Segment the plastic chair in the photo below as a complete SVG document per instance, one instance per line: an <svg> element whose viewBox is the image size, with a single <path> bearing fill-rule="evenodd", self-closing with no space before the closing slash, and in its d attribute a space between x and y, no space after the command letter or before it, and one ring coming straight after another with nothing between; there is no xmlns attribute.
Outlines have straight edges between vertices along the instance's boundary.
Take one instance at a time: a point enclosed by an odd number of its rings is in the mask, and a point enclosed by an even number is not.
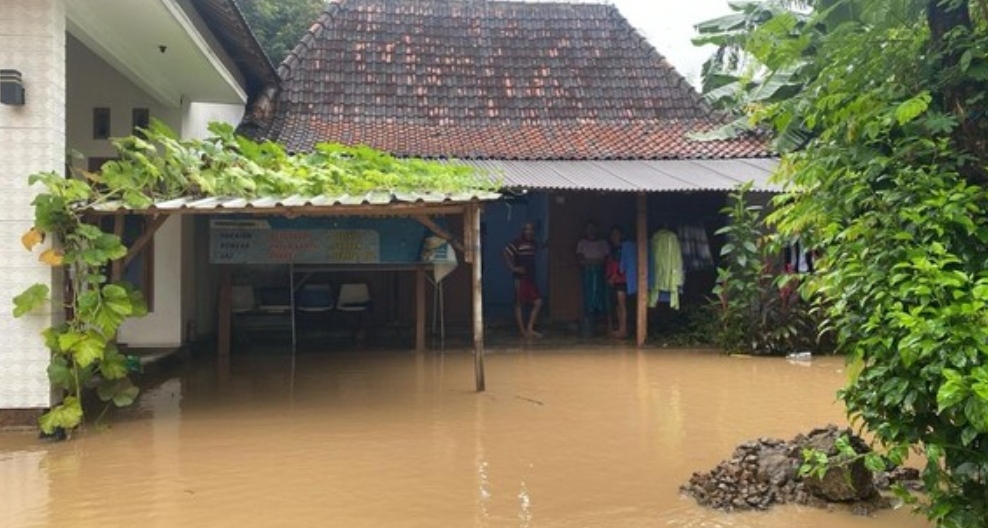
<svg viewBox="0 0 988 528"><path fill-rule="evenodd" d="M271 287L261 289L259 292L260 301L257 310L267 313L281 313L290 312L292 303L290 290L287 288L281 288Z"/></svg>
<svg viewBox="0 0 988 528"><path fill-rule="evenodd" d="M254 310L256 305L254 290L252 286L248 285L232 286L231 297L231 308L233 313L245 313Z"/></svg>
<svg viewBox="0 0 988 528"><path fill-rule="evenodd" d="M366 283L349 283L341 285L336 308L338 311L353 312L369 311L372 303L368 287Z"/></svg>
<svg viewBox="0 0 988 528"><path fill-rule="evenodd" d="M296 295L296 308L301 312L305 312L314 313L331 311L334 307L331 286L328 284L306 284L300 289Z"/></svg>

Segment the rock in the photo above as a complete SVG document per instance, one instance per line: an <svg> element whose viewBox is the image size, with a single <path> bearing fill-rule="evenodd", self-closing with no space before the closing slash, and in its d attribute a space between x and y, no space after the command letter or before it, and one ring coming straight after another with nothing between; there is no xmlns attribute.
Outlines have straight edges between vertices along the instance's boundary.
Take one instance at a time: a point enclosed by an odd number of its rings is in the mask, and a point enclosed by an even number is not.
<svg viewBox="0 0 988 528"><path fill-rule="evenodd" d="M758 471L759 477L765 479L770 483L777 486L793 479L797 476L798 468L796 461L780 452L776 452L767 454L758 460Z"/></svg>
<svg viewBox="0 0 988 528"><path fill-rule="evenodd" d="M800 447L804 449L812 449L827 454L834 462L822 477L808 476L803 480L808 491L818 497L831 502L863 501L870 499L878 494L871 473L865 466L862 458L850 458L840 453L835 443L843 436L847 437L851 446L857 454L867 454L871 449L848 429L842 430L832 425L825 428L812 430Z"/></svg>
<svg viewBox="0 0 988 528"><path fill-rule="evenodd" d="M843 468L833 468L821 479L802 479L799 474L803 450L809 448L817 449L839 459L836 439L851 432L828 425L797 436L790 441L771 438L762 438L740 444L728 459L719 464L709 472L693 474L689 482L680 488L684 494L692 497L701 505L726 511L765 510L776 504L797 504L830 509L832 501L845 502L854 507L856 512L867 515L876 509L889 506L874 488L871 475L858 459ZM868 447L859 437L849 435L850 444L857 453L868 453ZM847 485L848 475L851 484Z"/></svg>
<svg viewBox="0 0 988 528"><path fill-rule="evenodd" d="M841 465L832 465L822 477L810 476L804 478L804 484L808 492L822 499L833 502L863 501L873 498L877 493L871 474L864 465L863 460L858 459Z"/></svg>

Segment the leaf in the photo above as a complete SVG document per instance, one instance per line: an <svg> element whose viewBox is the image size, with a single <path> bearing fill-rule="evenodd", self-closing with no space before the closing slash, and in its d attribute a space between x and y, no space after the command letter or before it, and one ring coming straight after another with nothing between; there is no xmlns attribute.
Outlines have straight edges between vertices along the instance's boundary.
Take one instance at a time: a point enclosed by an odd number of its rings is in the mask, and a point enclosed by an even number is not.
<svg viewBox="0 0 988 528"><path fill-rule="evenodd" d="M936 400L938 407L938 412L942 413L946 409L954 406L958 404L966 398L968 394L968 389L962 379L950 379L940 387L937 393Z"/></svg>
<svg viewBox="0 0 988 528"><path fill-rule="evenodd" d="M969 68L973 58L973 53L971 49L967 49L962 55L959 62L959 65L962 71L966 72Z"/></svg>
<svg viewBox="0 0 988 528"><path fill-rule="evenodd" d="M29 251L30 251L37 245L43 242L44 238L44 233L33 226L21 238L22 245Z"/></svg>
<svg viewBox="0 0 988 528"><path fill-rule="evenodd" d="M63 265L64 255L60 250L52 249L47 249L40 255L39 260L40 262L56 267Z"/></svg>
<svg viewBox="0 0 988 528"><path fill-rule="evenodd" d="M67 361L63 355L55 355L52 359L47 369L49 381L55 386L74 393L75 385L75 379Z"/></svg>
<svg viewBox="0 0 988 528"><path fill-rule="evenodd" d="M103 287L103 306L107 309L122 316L128 316L133 312L133 308L131 304L131 300L125 288L116 284L110 284Z"/></svg>
<svg viewBox="0 0 988 528"><path fill-rule="evenodd" d="M73 332L65 334L60 339L60 344L64 350L71 354L75 362L81 367L85 368L97 361L102 360L107 346L107 341L98 333L91 329L83 334L77 332Z"/></svg>
<svg viewBox="0 0 988 528"><path fill-rule="evenodd" d="M875 453L870 453L864 457L864 463L866 468L873 473L878 473L886 470L886 464L882 457Z"/></svg>
<svg viewBox="0 0 988 528"><path fill-rule="evenodd" d="M14 317L20 317L40 307L48 301L50 290L48 285L38 283L31 286L22 293L13 298L14 306L13 313Z"/></svg>
<svg viewBox="0 0 988 528"><path fill-rule="evenodd" d="M120 378L122 379L108 380L100 384L97 390L98 395L102 401L106 402L112 400L115 406L122 407L131 405L135 400L139 393L139 389L127 378Z"/></svg>
<svg viewBox="0 0 988 528"><path fill-rule="evenodd" d="M900 126L912 121L928 109L929 104L932 99L930 93L924 92L910 99L899 104L895 111L895 118Z"/></svg>
<svg viewBox="0 0 988 528"><path fill-rule="evenodd" d="M83 410L79 401L73 396L69 396L64 399L62 403L56 406L39 418L39 425L43 432L47 434L52 434L58 428L70 430L76 427L81 423L83 415Z"/></svg>
<svg viewBox="0 0 988 528"><path fill-rule="evenodd" d="M109 380L114 380L126 377L128 372L126 357L119 353L118 348L114 345L108 344L104 353L103 359L99 363L98 368L103 377Z"/></svg>

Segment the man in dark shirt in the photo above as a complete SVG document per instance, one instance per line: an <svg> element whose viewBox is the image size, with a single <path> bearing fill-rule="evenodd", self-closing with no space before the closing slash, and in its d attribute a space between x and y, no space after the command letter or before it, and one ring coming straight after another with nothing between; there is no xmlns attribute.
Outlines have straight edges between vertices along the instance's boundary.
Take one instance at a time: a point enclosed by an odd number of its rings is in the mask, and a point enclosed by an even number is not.
<svg viewBox="0 0 988 528"><path fill-rule="evenodd" d="M534 325L542 304L542 299L536 283L536 255L538 247L535 237L535 228L533 223L529 222L524 225L521 235L505 247L504 254L505 262L513 274L515 290L515 315L520 334L524 337L542 337L539 333L534 330ZM523 315L523 308L525 304L531 304L531 310L526 326Z"/></svg>

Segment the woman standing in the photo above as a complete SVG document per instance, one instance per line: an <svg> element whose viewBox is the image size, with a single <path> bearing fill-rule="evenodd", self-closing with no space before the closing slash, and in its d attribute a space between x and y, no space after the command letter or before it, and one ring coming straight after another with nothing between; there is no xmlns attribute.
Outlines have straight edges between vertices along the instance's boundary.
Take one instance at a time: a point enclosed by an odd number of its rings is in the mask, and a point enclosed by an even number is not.
<svg viewBox="0 0 988 528"><path fill-rule="evenodd" d="M615 300L616 329L611 332L611 336L617 338L626 338L628 334L627 329L627 307L628 285L627 281L628 271L627 267L628 259L633 248L629 242L625 240L623 230L617 226L613 226L609 234L609 239L611 251L606 261L605 268L606 280L614 294Z"/></svg>
<svg viewBox="0 0 988 528"><path fill-rule="evenodd" d="M590 220L585 227L584 237L580 239L577 245L576 252L581 269L581 283L583 298L583 335L591 338L594 329L596 316L609 314L609 289L605 279L604 264L611 251L609 243L598 236L598 225Z"/></svg>

